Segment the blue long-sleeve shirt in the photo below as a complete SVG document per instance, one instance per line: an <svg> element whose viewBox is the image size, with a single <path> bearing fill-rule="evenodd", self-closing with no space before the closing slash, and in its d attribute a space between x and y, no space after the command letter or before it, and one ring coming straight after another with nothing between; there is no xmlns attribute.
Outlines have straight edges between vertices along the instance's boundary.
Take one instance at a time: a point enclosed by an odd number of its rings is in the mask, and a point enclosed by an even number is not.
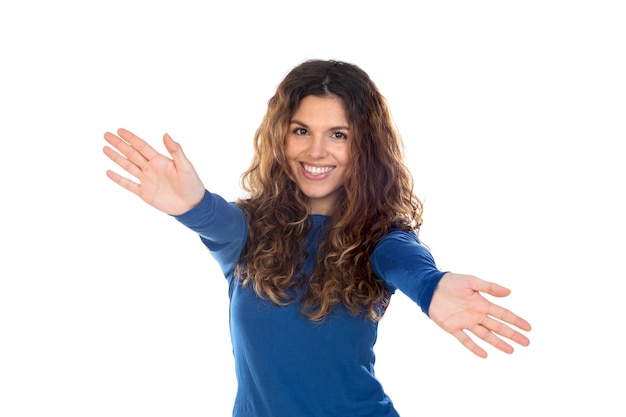
<svg viewBox="0 0 626 417"><path fill-rule="evenodd" d="M238 387L233 412L235 417L398 417L397 413L374 373L375 356L374 351L377 335L377 324L370 319L353 315L343 306L338 306L322 322L313 322L300 313L301 303L280 306L257 296L252 288L239 286L233 272L247 240L248 227L246 218L238 207L207 191L202 201L188 212L175 218L196 232L219 264L229 284L230 310L230 329ZM438 270L430 253L419 241L415 233L395 231L382 238L374 250L370 261L375 273L393 291L400 290L417 303L427 313L433 293L444 272ZM328 217L320 215L311 215L312 228L307 241L308 258L302 269L309 274L314 266L316 251L325 234Z"/></svg>

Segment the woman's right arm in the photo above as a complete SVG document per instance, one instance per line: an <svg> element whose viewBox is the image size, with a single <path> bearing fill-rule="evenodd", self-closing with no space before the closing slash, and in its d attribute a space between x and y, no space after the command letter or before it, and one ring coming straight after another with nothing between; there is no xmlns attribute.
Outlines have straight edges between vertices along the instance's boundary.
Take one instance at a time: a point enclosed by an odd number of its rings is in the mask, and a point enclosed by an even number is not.
<svg viewBox="0 0 626 417"><path fill-rule="evenodd" d="M195 231L220 264L225 273L233 268L243 248L247 235L247 221L242 211L233 204L227 202L217 195L207 191L191 163L184 154L182 147L166 134L162 139L171 158L159 153L146 142L127 130L119 128L117 135L109 132L105 133L104 138L111 146L104 146L104 153L116 164L138 180L138 183L109 170L106 175L114 182L136 195L153 207L174 217L184 225Z"/></svg>
<svg viewBox="0 0 626 417"><path fill-rule="evenodd" d="M205 191L204 197L193 209L175 217L178 221L198 234L206 247L210 250L213 257L217 260L225 275L233 271L239 259L247 238L248 228L247 220L241 209L234 204L228 202L218 195Z"/></svg>

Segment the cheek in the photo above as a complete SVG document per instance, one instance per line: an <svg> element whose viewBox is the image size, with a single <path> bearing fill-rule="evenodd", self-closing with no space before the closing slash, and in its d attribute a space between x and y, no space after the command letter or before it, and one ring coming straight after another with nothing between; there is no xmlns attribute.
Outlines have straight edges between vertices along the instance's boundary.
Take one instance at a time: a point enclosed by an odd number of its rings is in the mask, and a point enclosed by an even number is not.
<svg viewBox="0 0 626 417"><path fill-rule="evenodd" d="M295 145L293 140L286 139L285 142L284 149L284 153L287 160L290 161L296 157L298 153L297 147Z"/></svg>
<svg viewBox="0 0 626 417"><path fill-rule="evenodd" d="M341 156L341 160L343 164L343 165L348 166L350 165L352 161L351 152L349 148L346 148L342 154Z"/></svg>
<svg viewBox="0 0 626 417"><path fill-rule="evenodd" d="M287 141L284 148L284 157L287 165L293 170L298 165L297 160L299 153L299 149L295 146L294 146L293 142Z"/></svg>
<svg viewBox="0 0 626 417"><path fill-rule="evenodd" d="M343 176L344 182L345 183L353 174L352 159L350 150L348 148L342 156L341 162L344 172Z"/></svg>

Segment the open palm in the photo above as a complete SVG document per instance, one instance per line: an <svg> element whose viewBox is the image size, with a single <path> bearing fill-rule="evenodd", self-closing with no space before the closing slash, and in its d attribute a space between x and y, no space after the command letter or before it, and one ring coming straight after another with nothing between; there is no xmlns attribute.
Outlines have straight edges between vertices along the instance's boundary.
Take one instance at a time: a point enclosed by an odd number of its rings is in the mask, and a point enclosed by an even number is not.
<svg viewBox="0 0 626 417"><path fill-rule="evenodd" d="M467 348L475 354L483 358L487 356L486 351L476 344L472 338L467 334L466 330L500 350L507 353L513 353L513 347L500 337L506 338L524 346L529 345L529 339L511 327L511 325L528 332L531 328L530 324L512 312L487 300L480 292L497 297L504 297L510 294L510 290L497 284L485 281L473 276L450 273L446 273L440 282L433 296L429 310L429 315L432 320L443 329L454 336Z"/></svg>
<svg viewBox="0 0 626 417"><path fill-rule="evenodd" d="M127 130L119 128L117 135L109 132L104 134L104 138L112 147L105 146L103 150L106 155L120 167L140 182L136 182L109 170L106 175L116 183L138 196L147 203L159 210L171 215L179 215L189 210L199 203L205 193L205 188L193 166L186 157L180 145L172 140L168 134L164 135L163 142L171 158L159 153L146 142Z"/></svg>

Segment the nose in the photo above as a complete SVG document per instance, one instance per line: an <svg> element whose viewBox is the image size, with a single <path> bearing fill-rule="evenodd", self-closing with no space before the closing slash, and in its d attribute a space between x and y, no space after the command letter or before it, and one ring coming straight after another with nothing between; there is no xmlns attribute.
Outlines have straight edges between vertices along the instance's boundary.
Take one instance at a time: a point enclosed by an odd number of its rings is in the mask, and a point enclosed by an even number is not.
<svg viewBox="0 0 626 417"><path fill-rule="evenodd" d="M318 159L326 157L326 149L324 137L320 135L313 135L310 140L306 151L306 155Z"/></svg>

